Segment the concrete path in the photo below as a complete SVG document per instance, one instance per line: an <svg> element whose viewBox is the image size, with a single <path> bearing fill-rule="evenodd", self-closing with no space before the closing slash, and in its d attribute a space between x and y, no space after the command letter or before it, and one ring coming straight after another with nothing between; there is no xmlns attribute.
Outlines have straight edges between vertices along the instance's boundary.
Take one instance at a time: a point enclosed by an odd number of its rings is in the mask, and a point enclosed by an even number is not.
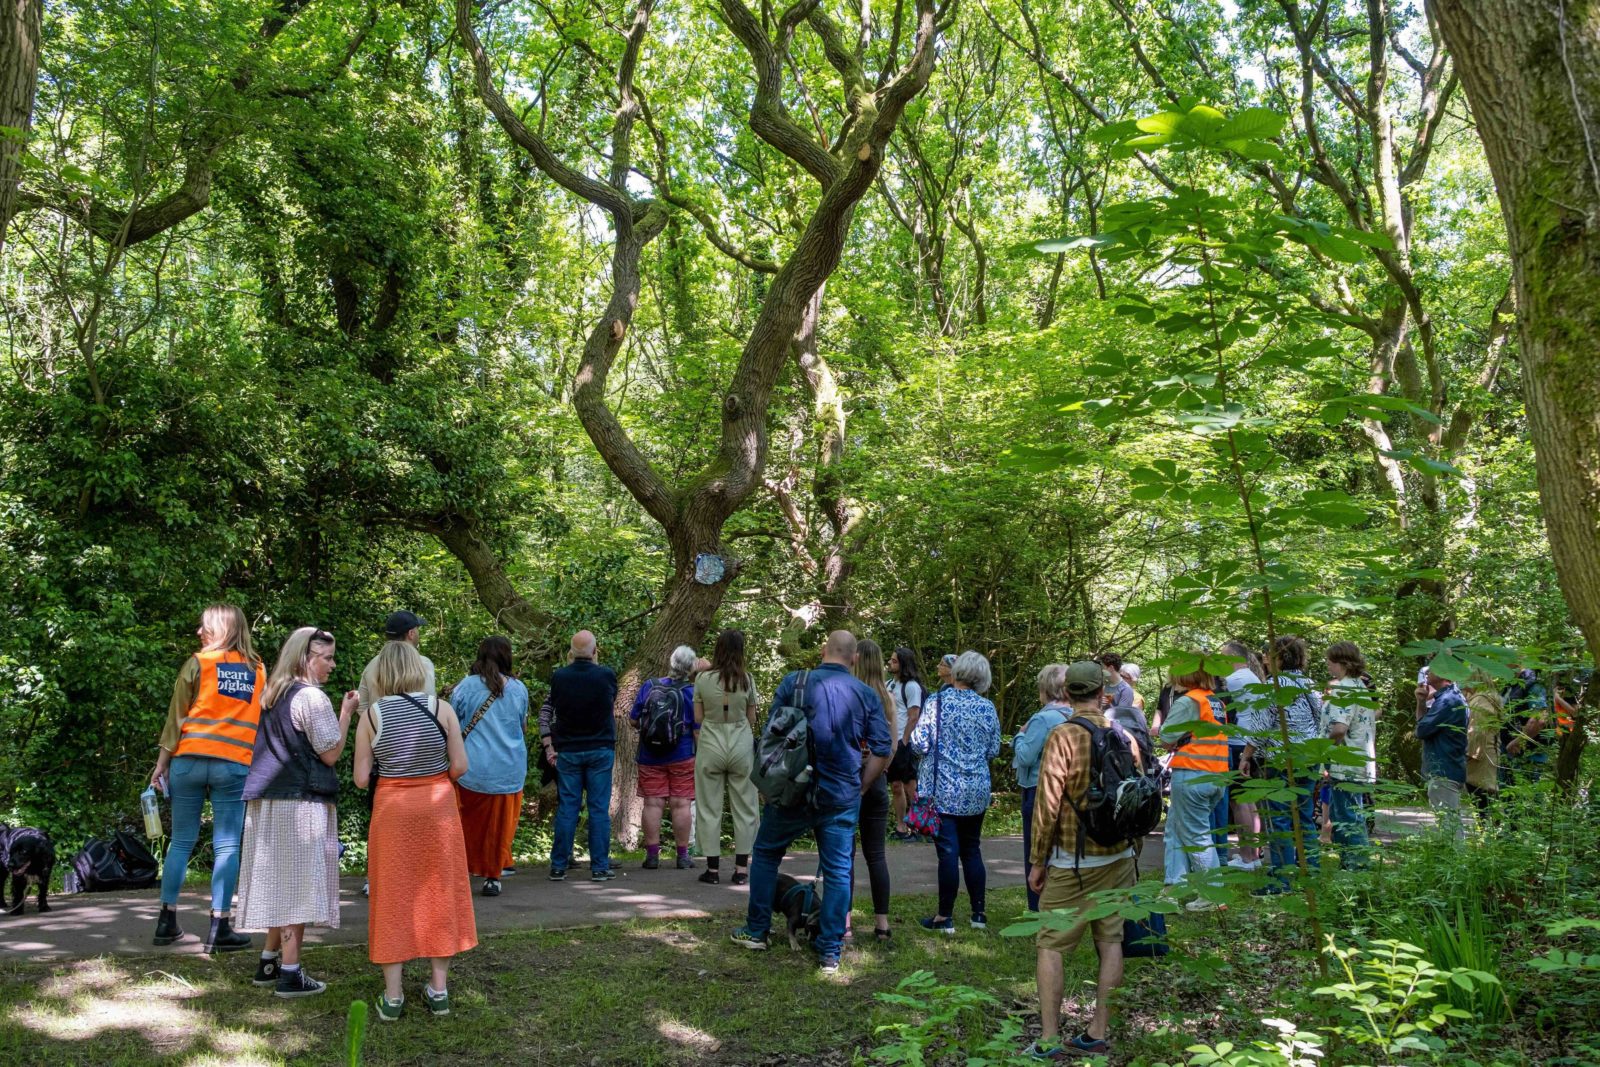
<svg viewBox="0 0 1600 1067"><path fill-rule="evenodd" d="M637 919L700 918L736 912L744 907L747 889L726 884L733 858L724 856L723 884L711 887L697 881L705 861L697 858L694 872L671 869L669 852L661 870L643 871L635 861L619 867L621 877L606 883L589 883L586 866L570 869L566 883L548 882L543 866L522 868L520 874L503 880L504 893L496 898L473 896L480 934L523 929L561 929ZM210 894L199 884L182 895L180 920L188 937L172 947L156 948L149 943L160 907L156 889L54 897L50 913L37 914L31 896L23 916L0 916L0 961L47 961L108 955L199 954ZM931 843L888 844L892 890L898 895L936 892L936 860ZM307 930L310 944L362 944L366 940L367 908L359 877L341 878L341 927L336 930ZM1022 844L1020 836L985 837L983 849L990 887L1014 886L1023 883ZM1377 837L1387 840L1423 829L1434 821L1429 811L1414 808L1380 810ZM1141 875L1162 870L1162 834L1148 836L1138 861ZM815 853L792 852L785 860L785 871L808 879L816 870ZM855 873L856 908L869 907L869 884L864 863L857 861ZM956 907L958 917L966 913L964 895Z"/></svg>
<svg viewBox="0 0 1600 1067"><path fill-rule="evenodd" d="M607 883L590 883L586 865L570 869L567 882L549 882L544 867L523 867L517 875L503 880L504 892L496 898L473 896L479 934L522 929L559 929L635 919L700 918L742 910L748 889L727 885L733 858L725 855L722 885L710 886L697 881L705 861L697 859L694 871L672 869L669 852L660 870L644 871L635 862L619 867L622 876ZM199 954L210 897L202 884L184 892L179 919L188 937L171 948L154 948L150 941L160 906L156 889L53 897L51 913L37 914L31 899L23 916L0 917L0 961L48 961L108 955ZM936 890L936 860L931 843L888 844L892 888L897 895L931 893ZM367 928L367 901L361 894L362 878L341 878L340 929L306 931L310 944L365 943ZM1016 886L1023 881L1022 842L1019 836L986 837L983 848L990 887ZM807 879L816 871L816 854L795 852L786 857L784 870ZM1160 835L1150 838L1139 862L1142 872L1161 868ZM854 877L857 908L870 898L865 864L858 860ZM957 915L965 915L965 897L957 905Z"/></svg>

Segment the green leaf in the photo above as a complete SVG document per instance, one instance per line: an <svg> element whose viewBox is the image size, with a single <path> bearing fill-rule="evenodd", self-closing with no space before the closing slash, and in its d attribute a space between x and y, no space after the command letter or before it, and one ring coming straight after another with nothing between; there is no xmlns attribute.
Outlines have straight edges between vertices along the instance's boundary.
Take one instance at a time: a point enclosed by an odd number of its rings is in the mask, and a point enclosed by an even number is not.
<svg viewBox="0 0 1600 1067"><path fill-rule="evenodd" d="M1236 112L1231 116L1218 132L1218 138L1225 141L1234 140L1261 140L1274 138L1279 135L1287 121L1287 117L1269 108L1261 107L1249 107Z"/></svg>

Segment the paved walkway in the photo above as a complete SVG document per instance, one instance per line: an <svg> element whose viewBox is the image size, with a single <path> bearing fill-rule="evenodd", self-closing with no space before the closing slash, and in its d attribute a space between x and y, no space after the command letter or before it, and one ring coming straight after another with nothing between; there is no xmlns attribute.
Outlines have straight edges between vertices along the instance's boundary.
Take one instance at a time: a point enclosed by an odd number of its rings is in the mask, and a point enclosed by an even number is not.
<svg viewBox="0 0 1600 1067"><path fill-rule="evenodd" d="M727 885L733 857L724 856L723 884L714 887L697 881L705 861L697 858L694 872L672 869L669 851L660 870L644 871L635 862L619 868L622 876L607 883L590 883L585 867L570 869L566 883L548 882L543 867L523 867L517 876L504 879L501 897L474 896L479 933L525 929L560 929L636 919L701 918L743 909L748 889ZM202 884L185 891L180 904L182 926L189 937L170 948L155 948L149 943L160 907L156 889L52 897L52 912L38 915L31 898L23 916L0 917L0 961L47 961L108 955L199 954L210 897ZM936 889L936 862L932 845L889 843L891 884L897 894L933 893ZM367 927L367 901L361 894L361 877L341 878L340 929L306 931L310 944L365 943ZM990 887L1016 886L1024 880L1020 836L986 837L984 851ZM816 854L795 852L785 859L785 871L806 878L815 872ZM1140 860L1141 870L1160 869L1160 836L1151 837ZM865 864L858 861L856 868L856 900L865 901L869 892Z"/></svg>
<svg viewBox="0 0 1600 1067"><path fill-rule="evenodd" d="M672 869L669 851L660 870L646 872L633 863L619 867L621 877L606 883L589 883L586 868L573 868L566 883L549 883L543 867L524 867L519 875L503 880L504 892L497 898L474 897L480 934L525 929L563 929L636 919L703 918L743 909L747 888L727 885L733 857L725 856L724 882L716 887L697 882L705 861L697 859L695 872ZM38 915L31 896L23 916L0 916L0 961L45 961L115 955L199 954L210 896L201 883L183 893L180 918L188 938L169 948L154 948L149 941L160 908L156 889L54 897L50 913ZM936 891L936 861L932 845L888 843L892 887L896 894L926 894ZM362 944L367 936L367 901L361 894L361 877L341 878L341 928L306 932L310 944ZM983 848L990 887L1019 886L1023 880L1021 836L985 837ZM1432 814L1420 809L1385 809L1379 812L1378 837L1387 840L1431 825ZM1162 837L1159 832L1147 838L1138 862L1141 874L1162 869ZM815 853L793 852L785 860L785 870L803 879L815 873ZM856 863L855 890L858 909L869 898L865 863Z"/></svg>

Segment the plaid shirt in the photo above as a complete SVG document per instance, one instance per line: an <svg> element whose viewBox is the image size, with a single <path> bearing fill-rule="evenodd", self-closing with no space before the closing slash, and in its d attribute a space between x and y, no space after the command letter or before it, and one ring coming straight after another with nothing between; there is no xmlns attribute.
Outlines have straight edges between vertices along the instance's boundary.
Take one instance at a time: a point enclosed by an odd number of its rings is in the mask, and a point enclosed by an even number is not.
<svg viewBox="0 0 1600 1067"><path fill-rule="evenodd" d="M1048 864L1053 851L1058 848L1068 855L1076 854L1078 843L1078 816L1067 796L1082 804L1088 791L1090 732L1064 722L1049 733L1041 758L1033 819L1033 834L1029 846L1031 864ZM1122 853L1132 842L1126 842L1113 846L1104 846L1085 835L1083 845L1084 856L1110 856ZM1111 725L1101 710L1074 712L1073 718L1103 729Z"/></svg>

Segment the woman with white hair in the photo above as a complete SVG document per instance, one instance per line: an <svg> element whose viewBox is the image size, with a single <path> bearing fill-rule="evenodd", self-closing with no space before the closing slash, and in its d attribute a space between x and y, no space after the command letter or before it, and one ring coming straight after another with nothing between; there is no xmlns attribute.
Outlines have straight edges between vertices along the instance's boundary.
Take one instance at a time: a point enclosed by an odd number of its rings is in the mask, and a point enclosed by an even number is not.
<svg viewBox="0 0 1600 1067"><path fill-rule="evenodd" d="M647 680L636 697L629 717L639 734L638 763L638 791L643 803L642 826L646 850L645 869L659 868L661 822L664 810L670 801L679 870L694 868L688 852L691 829L691 810L695 796L694 763L697 725L694 713L693 679L698 658L695 649L683 644L674 650L669 661L669 676Z"/></svg>
<svg viewBox="0 0 1600 1067"><path fill-rule="evenodd" d="M1067 697L1065 664L1053 663L1040 670L1037 681L1041 707L1013 738L1013 766L1022 796L1022 815L1025 874L1031 871L1032 816L1036 796L1040 761L1046 741L1054 729L1070 719L1073 712ZM1029 887L1028 892L1028 910L1037 912L1039 895Z"/></svg>
<svg viewBox="0 0 1600 1067"><path fill-rule="evenodd" d="M920 923L927 929L953 935L955 931L952 914L960 879L964 875L972 912L970 921L973 928L986 928L985 897L986 871L981 853L982 823L991 799L990 761L1000 752L1000 725L994 704L982 696L991 685L991 669L987 659L975 651L962 652L951 667L951 687L942 693L935 708L925 710L912 734L911 747L924 757L919 768L918 796L929 800L941 818L935 844L938 857L938 912Z"/></svg>

